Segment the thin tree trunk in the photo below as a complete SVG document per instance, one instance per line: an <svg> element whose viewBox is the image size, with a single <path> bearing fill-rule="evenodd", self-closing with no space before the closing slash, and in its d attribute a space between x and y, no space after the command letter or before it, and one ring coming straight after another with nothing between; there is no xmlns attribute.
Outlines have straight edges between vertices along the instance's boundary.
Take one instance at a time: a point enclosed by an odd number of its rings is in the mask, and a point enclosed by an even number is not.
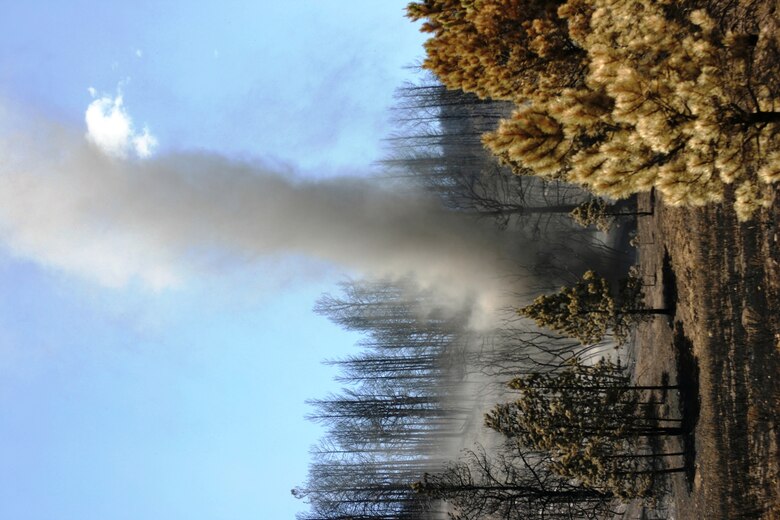
<svg viewBox="0 0 780 520"><path fill-rule="evenodd" d="M775 123L780 122L780 112L772 111L765 112L756 112L748 114L743 121L749 124L768 123Z"/></svg>
<svg viewBox="0 0 780 520"><path fill-rule="evenodd" d="M540 214L563 213L568 213L579 206L575 205L552 205L550 206L540 206L524 207L520 206L503 209L479 212L483 215L490 215L494 216L507 215Z"/></svg>
<svg viewBox="0 0 780 520"><path fill-rule="evenodd" d="M623 314L630 314L634 315L638 314L649 315L653 314L670 315L672 310L668 309L663 309L655 308L653 309L626 309L619 311Z"/></svg>

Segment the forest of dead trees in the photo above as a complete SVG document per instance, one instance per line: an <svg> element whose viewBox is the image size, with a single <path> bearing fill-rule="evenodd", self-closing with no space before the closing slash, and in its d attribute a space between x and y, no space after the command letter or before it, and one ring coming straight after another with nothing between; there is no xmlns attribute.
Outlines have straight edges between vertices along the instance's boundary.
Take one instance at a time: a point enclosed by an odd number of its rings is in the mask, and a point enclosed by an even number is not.
<svg viewBox="0 0 780 520"><path fill-rule="evenodd" d="M494 386L504 386L514 378L540 373L558 373L575 363L590 363L603 342L599 340L583 345L577 340L535 326L518 315L496 330L475 332L467 327L468 310L438 309L432 295L403 280L353 280L342 284L340 293L322 295L314 309L345 329L363 333L357 354L325 362L338 368L337 381L344 385L342 392L313 400L310 419L324 425L328 433L311 452L312 461L308 481L293 491L309 503L310 510L299 515L300 520L373 518L378 519L432 518L458 507L461 515L511 514L522 519L528 507L541 508L547 518L571 518L606 513L620 492L575 484L570 477L554 470L554 456L535 447L517 445L515 436L506 435L506 447L476 448L461 454L449 447L462 444L462 437L474 415L474 401L463 394L464 381L474 372ZM487 152L480 142L481 132L509 110L505 104L482 100L429 81L399 89L396 111L399 132L388 140L389 154L384 166L387 177L406 181L437 196L448 209L488 219L506 231L534 237L543 245L533 265L519 266L520 274L535 279L534 290L553 290L562 283L571 283L593 262L618 268L625 263L625 253L609 246L609 235L573 221L569 213L594 197L566 183L516 176ZM628 458L626 450L609 456L610 467L647 472L648 457ZM629 221L635 217L630 201L609 217ZM640 443L637 428L622 434ZM642 390L623 390L632 394L636 407ZM628 388L624 375L612 378Z"/></svg>
<svg viewBox="0 0 780 520"><path fill-rule="evenodd" d="M340 293L323 295L314 309L343 328L363 334L356 354L326 362L338 368L342 391L312 401L310 419L324 425L328 433L312 450L309 478L292 492L309 505L298 520L339 520L455 518L550 519L610 518L619 513L622 500L652 498L665 474L685 470L669 462L679 453L658 452L652 439L685 434L684 418L654 414L655 391L673 389L666 382L638 386L619 356L602 355L614 346L629 343L635 324L669 310L644 307L641 279L629 269L633 257L626 240L639 213L630 195L655 188L666 204L702 204L722 201L727 187L735 187L734 211L746 221L765 203L763 187L780 179L780 112L776 112L777 80L760 61L776 51L742 2L600 0L538 1L522 0L426 0L409 4L408 15L431 34L423 67L437 76L398 89L394 112L397 131L387 139L388 153L382 164L385 177L434 195L446 209L491 221L500 229L536 241L536 260L515 267L533 294L517 294L517 304L492 331L469 330L467 310L439 309L433 296L407 280L353 280L342 284ZM493 433L483 445L462 438L474 420L473 380L492 388L496 399L477 427Z"/></svg>

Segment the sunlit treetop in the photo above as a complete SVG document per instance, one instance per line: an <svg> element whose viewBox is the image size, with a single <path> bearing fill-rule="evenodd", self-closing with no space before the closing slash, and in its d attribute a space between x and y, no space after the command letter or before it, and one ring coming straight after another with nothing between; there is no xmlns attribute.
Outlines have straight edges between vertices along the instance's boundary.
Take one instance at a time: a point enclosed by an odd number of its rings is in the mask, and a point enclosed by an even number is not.
<svg viewBox="0 0 780 520"><path fill-rule="evenodd" d="M562 1L538 0L424 0L410 3L407 8L407 16L413 20L424 20L421 30L433 35L425 44L427 56L423 66L434 72L447 87L472 92L484 98L518 100L537 95L542 95L560 88L574 86L581 82L585 68L584 53L569 37L565 21L556 14Z"/></svg>
<svg viewBox="0 0 780 520"><path fill-rule="evenodd" d="M538 296L531 304L517 310L518 314L534 320L538 326L550 329L566 336L577 339L583 344L592 344L601 341L610 333L618 344L622 344L627 340L633 325L655 314L669 313L666 309L649 309L644 306L641 281L633 274L620 281L618 291L613 291L608 281L590 269L576 283L564 287L557 293Z"/></svg>
<svg viewBox="0 0 780 520"><path fill-rule="evenodd" d="M703 9L678 12L668 2L593 0L588 31L572 37L589 55L589 71L584 87L559 91L559 96L520 107L510 119L502 122L496 132L486 135L485 144L501 156L540 175L564 179L587 186L594 193L620 198L655 187L663 194L665 202L674 205L700 205L723 200L727 185L736 185L735 209L740 220L747 220L757 208L770 202L767 186L780 178L777 92L770 85L752 84L756 38L721 29ZM529 121L545 120L544 136L528 133ZM566 5L558 13L569 17Z"/></svg>
<svg viewBox="0 0 780 520"><path fill-rule="evenodd" d="M647 481L637 474L638 460L626 455L633 453L640 436L649 430L638 413L639 391L631 385L629 375L623 366L605 359L589 364L573 358L563 369L555 372L535 373L513 379L509 384L510 388L519 392L518 400L497 405L485 415L485 425L526 447L548 453L551 457L550 468L553 472L567 478L575 479L588 487L624 497L642 496L647 489Z"/></svg>
<svg viewBox="0 0 780 520"><path fill-rule="evenodd" d="M711 3L664 0L571 0L567 2L519 1L428 1L409 4L409 17L427 20L422 29L434 35L426 44L428 58L423 65L436 73L448 87L472 91L481 96L515 100L519 108L483 139L487 147L518 171L577 183L600 195L619 198L656 188L670 205L701 205L722 201L733 185L736 215L743 221L771 201L771 185L780 178L780 110L780 82L772 70L780 56L770 37L739 18L749 16L742 12L710 14Z"/></svg>

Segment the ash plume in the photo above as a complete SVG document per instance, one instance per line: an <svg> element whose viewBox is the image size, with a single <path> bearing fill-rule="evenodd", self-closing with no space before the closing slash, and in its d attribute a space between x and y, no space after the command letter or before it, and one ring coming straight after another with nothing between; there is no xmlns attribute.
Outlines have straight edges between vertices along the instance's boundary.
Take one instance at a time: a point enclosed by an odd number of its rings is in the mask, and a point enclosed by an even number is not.
<svg viewBox="0 0 780 520"><path fill-rule="evenodd" d="M407 190L394 190L371 179L350 177L310 180L254 162L233 160L212 153L190 152L161 155L144 160L108 157L74 131L48 121L37 120L11 132L6 120L0 131L0 239L13 253L51 267L94 278L105 285L120 286L134 279L159 289L213 269L214 257L236 262L255 262L269 256L299 254L339 264L367 275L392 278L411 277L423 288L430 289L451 306L474 305L473 321L503 305L508 291L496 273L506 272L500 236L487 225L443 209L436 200Z"/></svg>

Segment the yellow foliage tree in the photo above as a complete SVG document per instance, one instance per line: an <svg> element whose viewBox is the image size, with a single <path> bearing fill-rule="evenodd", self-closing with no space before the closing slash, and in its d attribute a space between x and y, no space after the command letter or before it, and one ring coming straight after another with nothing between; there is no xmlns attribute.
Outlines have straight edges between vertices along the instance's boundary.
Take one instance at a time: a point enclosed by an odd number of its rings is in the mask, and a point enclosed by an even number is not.
<svg viewBox="0 0 780 520"><path fill-rule="evenodd" d="M433 36L424 44L428 56L422 66L434 72L447 87L474 93L483 98L518 100L581 84L585 69L585 53L569 37L566 22L556 14L562 0L424 0L410 3L407 8L407 16L413 20L424 20L421 30Z"/></svg>
<svg viewBox="0 0 780 520"><path fill-rule="evenodd" d="M763 34L752 34L736 23L727 26L725 13L718 13L718 22L697 1L682 3L672 0L571 0L563 2L532 0L429 0L410 4L409 17L429 20L422 28L435 36L425 44L429 55L424 66L437 73L447 86L471 91L481 95L517 101L517 111L484 137L485 145L520 173L532 172L543 177L562 179L586 186L596 194L620 199L655 187L670 205L702 205L723 200L728 186L733 186L736 213L744 221L770 200L768 186L780 179L780 82L758 51Z"/></svg>
<svg viewBox="0 0 780 520"><path fill-rule="evenodd" d="M723 200L726 185L735 184L735 209L740 220L748 220L756 209L768 203L771 192L765 185L776 182L780 175L780 112L776 111L778 100L772 89L751 83L755 37L717 29L717 23L702 9L686 12L675 9L672 0L589 0L591 8L587 31L571 36L589 55L589 71L583 88L561 90L558 97L538 100L523 106L484 139L485 145L514 166L529 169L539 175L563 179L586 186L597 194L620 198L655 187L663 194L665 202L672 205L702 205ZM528 111L550 120L548 125L564 136L550 154L542 156L522 132ZM558 10L560 17L582 16L582 10L574 10L569 2Z"/></svg>

